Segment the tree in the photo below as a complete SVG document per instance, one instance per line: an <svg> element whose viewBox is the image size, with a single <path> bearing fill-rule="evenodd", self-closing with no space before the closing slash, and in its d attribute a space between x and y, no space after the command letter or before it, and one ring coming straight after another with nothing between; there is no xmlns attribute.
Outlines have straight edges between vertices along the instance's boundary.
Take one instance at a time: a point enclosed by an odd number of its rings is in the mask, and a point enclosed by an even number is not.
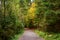
<svg viewBox="0 0 60 40"><path fill-rule="evenodd" d="M16 0L18 1L14 0L13 1L11 0L2 0L2 7L1 14L2 12L1 17L1 21L0 19L1 23L0 21L0 28L1 26L0 31L0 40L10 40L13 39L11 38L15 36L14 35L18 34L20 32L21 34L23 26L22 24L24 24L20 21L23 20L19 18L22 17L20 15L20 5L19 4L20 0ZM21 17L19 17L19 16L20 16Z"/></svg>

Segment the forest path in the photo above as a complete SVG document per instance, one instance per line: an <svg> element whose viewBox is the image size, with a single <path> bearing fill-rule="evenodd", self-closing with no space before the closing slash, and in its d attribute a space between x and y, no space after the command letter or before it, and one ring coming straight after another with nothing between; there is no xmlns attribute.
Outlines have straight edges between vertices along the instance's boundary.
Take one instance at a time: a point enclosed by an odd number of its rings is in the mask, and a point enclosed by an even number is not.
<svg viewBox="0 0 60 40"><path fill-rule="evenodd" d="M23 34L19 39L20 40L43 40L43 38L39 37L33 30L27 29L29 30L25 30Z"/></svg>

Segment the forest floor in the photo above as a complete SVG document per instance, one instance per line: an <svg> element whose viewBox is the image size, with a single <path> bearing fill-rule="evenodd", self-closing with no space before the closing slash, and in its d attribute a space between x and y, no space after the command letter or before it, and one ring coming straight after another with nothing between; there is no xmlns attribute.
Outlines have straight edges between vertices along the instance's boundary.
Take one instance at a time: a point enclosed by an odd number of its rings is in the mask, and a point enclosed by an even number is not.
<svg viewBox="0 0 60 40"><path fill-rule="evenodd" d="M43 38L39 37L34 31L33 29L25 29L24 33L23 34L18 40L43 40Z"/></svg>

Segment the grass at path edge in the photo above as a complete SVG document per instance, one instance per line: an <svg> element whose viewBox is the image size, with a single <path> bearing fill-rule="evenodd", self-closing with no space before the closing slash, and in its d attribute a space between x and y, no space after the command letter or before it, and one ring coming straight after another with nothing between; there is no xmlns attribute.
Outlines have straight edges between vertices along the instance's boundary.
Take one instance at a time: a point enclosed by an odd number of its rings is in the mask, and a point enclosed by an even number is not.
<svg viewBox="0 0 60 40"><path fill-rule="evenodd" d="M15 35L11 40L18 40L19 38L20 37L21 37L24 31L23 31L20 33Z"/></svg>
<svg viewBox="0 0 60 40"><path fill-rule="evenodd" d="M38 35L46 40L60 40L60 33L55 33L51 32L53 33L44 32L37 30L34 31L38 34Z"/></svg>

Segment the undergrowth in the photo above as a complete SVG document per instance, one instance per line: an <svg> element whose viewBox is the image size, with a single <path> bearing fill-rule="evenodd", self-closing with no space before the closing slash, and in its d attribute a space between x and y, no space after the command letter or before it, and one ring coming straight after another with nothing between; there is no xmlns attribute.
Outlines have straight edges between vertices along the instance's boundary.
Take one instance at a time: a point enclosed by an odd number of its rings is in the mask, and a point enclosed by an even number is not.
<svg viewBox="0 0 60 40"><path fill-rule="evenodd" d="M47 32L43 32L38 30L35 30L35 31L39 36L44 38L46 40L60 40L60 33L56 33L50 32L52 33Z"/></svg>

